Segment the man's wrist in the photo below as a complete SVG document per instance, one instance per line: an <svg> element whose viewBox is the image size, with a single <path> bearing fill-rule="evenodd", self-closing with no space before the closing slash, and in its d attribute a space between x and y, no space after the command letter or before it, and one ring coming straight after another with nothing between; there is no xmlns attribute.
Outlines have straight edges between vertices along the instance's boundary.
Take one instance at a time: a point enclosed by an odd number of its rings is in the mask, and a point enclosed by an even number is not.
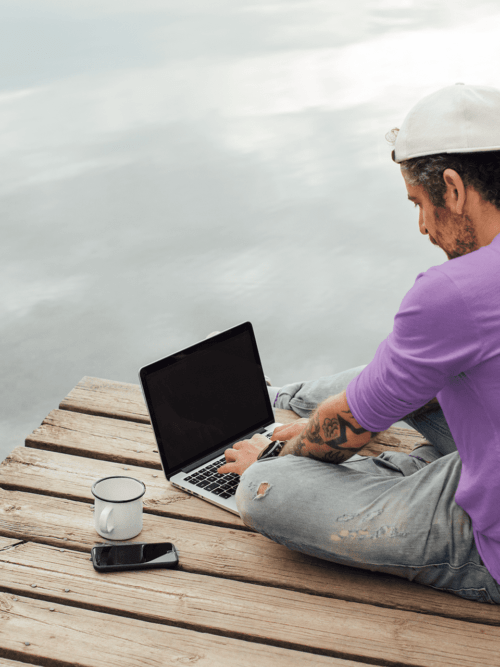
<svg viewBox="0 0 500 667"><path fill-rule="evenodd" d="M271 441L258 455L256 460L260 460L279 456L282 450L286 443L282 441Z"/></svg>
<svg viewBox="0 0 500 667"><path fill-rule="evenodd" d="M292 438L285 443L284 447L280 450L279 456L293 455L300 456L301 454L297 447L300 440L300 435L299 435Z"/></svg>

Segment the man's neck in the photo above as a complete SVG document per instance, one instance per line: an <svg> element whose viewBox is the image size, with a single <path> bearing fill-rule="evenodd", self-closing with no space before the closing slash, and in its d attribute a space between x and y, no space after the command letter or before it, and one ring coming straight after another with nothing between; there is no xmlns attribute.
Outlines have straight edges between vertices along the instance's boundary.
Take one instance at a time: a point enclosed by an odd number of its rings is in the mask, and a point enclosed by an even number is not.
<svg viewBox="0 0 500 667"><path fill-rule="evenodd" d="M496 208L493 204L484 200L478 192L471 188L468 188L467 197L467 206L466 204L467 213L476 231L477 238L480 248L489 245L500 232L500 210Z"/></svg>

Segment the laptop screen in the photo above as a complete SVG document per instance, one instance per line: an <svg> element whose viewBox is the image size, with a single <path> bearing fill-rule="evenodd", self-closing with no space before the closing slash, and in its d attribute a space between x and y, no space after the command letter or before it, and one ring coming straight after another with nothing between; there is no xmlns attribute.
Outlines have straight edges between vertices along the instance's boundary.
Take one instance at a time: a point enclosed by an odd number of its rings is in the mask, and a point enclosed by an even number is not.
<svg viewBox="0 0 500 667"><path fill-rule="evenodd" d="M274 418L251 323L245 323L142 369L140 375L164 469L166 475L171 476L186 466L220 448L231 444L249 433L273 422Z"/></svg>

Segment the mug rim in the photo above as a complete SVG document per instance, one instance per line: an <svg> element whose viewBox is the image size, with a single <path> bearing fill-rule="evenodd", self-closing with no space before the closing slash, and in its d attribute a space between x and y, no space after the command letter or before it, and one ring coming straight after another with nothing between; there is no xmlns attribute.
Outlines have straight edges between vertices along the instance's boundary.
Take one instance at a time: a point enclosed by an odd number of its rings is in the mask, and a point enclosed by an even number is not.
<svg viewBox="0 0 500 667"><path fill-rule="evenodd" d="M91 487L91 491L94 497L104 502L115 503L124 503L133 502L141 498L145 494L146 490L145 484L140 480L129 476L119 475L115 475L102 478L96 481ZM141 493L136 497L130 499L122 500L111 500L103 498L96 493L95 488L97 484L106 480L118 478L130 479L135 481L142 485L143 489Z"/></svg>

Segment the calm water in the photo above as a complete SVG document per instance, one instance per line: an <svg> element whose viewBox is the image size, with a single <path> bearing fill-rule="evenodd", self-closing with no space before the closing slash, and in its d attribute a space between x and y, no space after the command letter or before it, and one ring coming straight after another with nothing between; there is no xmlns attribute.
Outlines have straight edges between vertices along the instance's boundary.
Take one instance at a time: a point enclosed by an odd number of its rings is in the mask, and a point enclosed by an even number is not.
<svg viewBox="0 0 500 667"><path fill-rule="evenodd" d="M460 3L441 0L264 1L64 0L3 1L0 10L0 145L2 390L0 454L2 458L25 438L85 374L135 383L140 366L199 340L209 332L252 320L267 373L276 384L328 374L369 361L392 327L393 315L418 273L445 260L444 254L418 233L417 219L384 136L422 95L458 81L498 86L500 8L493 2Z"/></svg>

